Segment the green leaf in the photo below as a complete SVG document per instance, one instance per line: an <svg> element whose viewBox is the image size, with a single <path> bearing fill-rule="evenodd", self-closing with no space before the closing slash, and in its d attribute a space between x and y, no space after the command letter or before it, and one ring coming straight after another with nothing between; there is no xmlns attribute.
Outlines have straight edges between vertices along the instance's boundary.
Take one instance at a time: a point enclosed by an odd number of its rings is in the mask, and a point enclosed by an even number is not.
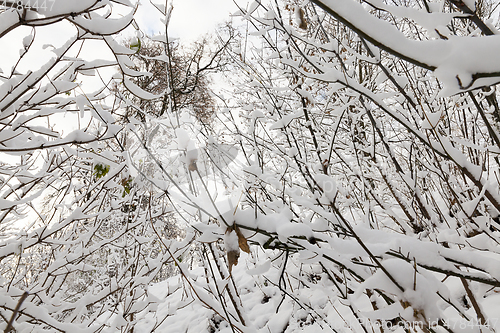
<svg viewBox="0 0 500 333"><path fill-rule="evenodd" d="M133 179L133 178L129 176L127 179L123 179L121 180L121 184L123 187L122 197L125 197L128 193L129 195L131 190Z"/></svg>
<svg viewBox="0 0 500 333"><path fill-rule="evenodd" d="M110 168L110 166L108 165L100 164L96 164L94 167L94 174L96 177L96 179L99 179L103 177L109 172Z"/></svg>

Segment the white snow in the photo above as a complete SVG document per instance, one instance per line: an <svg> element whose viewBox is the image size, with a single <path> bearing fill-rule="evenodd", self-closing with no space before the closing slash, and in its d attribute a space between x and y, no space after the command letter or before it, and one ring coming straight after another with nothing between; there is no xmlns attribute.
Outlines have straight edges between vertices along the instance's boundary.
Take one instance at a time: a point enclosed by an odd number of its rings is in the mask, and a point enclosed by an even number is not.
<svg viewBox="0 0 500 333"><path fill-rule="evenodd" d="M238 251L239 253L239 248L238 237L235 231L234 230L228 233L225 233L224 238L224 240L225 248L227 252L232 251Z"/></svg>
<svg viewBox="0 0 500 333"><path fill-rule="evenodd" d="M500 62L496 59L500 51L500 36L483 36L479 38L449 36L449 40L427 40L419 41L409 39L392 24L377 18L366 11L361 4L350 0L343 1L329 0L321 1L358 29L362 31L370 38L382 44L397 55L403 58L413 59L416 63L436 68L435 74L444 85L443 96L454 94L465 88L473 88L500 79L494 78L477 79L474 83L471 75L481 73L500 73Z"/></svg>

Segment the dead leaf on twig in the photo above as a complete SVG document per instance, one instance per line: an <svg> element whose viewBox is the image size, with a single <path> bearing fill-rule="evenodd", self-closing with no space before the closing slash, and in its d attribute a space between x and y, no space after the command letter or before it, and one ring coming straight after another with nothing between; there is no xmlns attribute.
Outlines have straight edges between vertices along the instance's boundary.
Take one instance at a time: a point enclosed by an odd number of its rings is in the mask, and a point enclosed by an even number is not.
<svg viewBox="0 0 500 333"><path fill-rule="evenodd" d="M232 267L238 264L238 260L240 253L239 244L236 243L238 239L235 230L235 226L229 226L226 230L224 239L227 256L229 272L231 275Z"/></svg>
<svg viewBox="0 0 500 333"><path fill-rule="evenodd" d="M232 225L227 228L225 233L227 238L225 239L227 247L229 244L229 248L226 247L227 257L228 261L229 271L231 274L232 267L238 264L238 260L240 255L240 249L246 253L250 253L250 249L247 240L242 233L240 229L237 225ZM231 241L231 233L235 232L238 242L238 247L236 247L235 238Z"/></svg>
<svg viewBox="0 0 500 333"><path fill-rule="evenodd" d="M239 249L238 251L234 250L231 250L227 252L227 255L229 270L230 275L232 271L232 267L237 265L240 254Z"/></svg>
<svg viewBox="0 0 500 333"><path fill-rule="evenodd" d="M245 238L241 232L241 230L236 225L234 226L237 236L238 236L238 240L239 248L243 251L247 253L250 253L250 249L246 238Z"/></svg>
<svg viewBox="0 0 500 333"><path fill-rule="evenodd" d="M189 164L188 169L189 171L193 171L192 172L197 170L197 167L196 160L192 160Z"/></svg>

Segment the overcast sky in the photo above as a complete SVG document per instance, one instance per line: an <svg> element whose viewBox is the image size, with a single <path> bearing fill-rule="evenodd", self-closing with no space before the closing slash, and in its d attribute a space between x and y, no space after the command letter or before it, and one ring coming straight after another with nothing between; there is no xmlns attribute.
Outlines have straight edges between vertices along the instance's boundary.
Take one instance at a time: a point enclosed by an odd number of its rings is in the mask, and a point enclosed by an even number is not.
<svg viewBox="0 0 500 333"><path fill-rule="evenodd" d="M230 19L230 15L238 10L232 0L172 0L168 2L173 4L174 8L169 27L169 35L180 38L184 41L192 41L205 34L213 32L217 25ZM158 18L157 10L150 4L148 0L142 0L142 4L135 19L147 34L156 34L160 32L164 32L164 27ZM237 0L241 4L246 4L246 0Z"/></svg>
<svg viewBox="0 0 500 333"><path fill-rule="evenodd" d="M169 4L173 3L174 7L169 27L169 36L180 38L183 43L189 43L208 33L213 33L217 25L230 20L230 14L237 12L237 8L232 0L168 0ZM33 69L33 64L42 64L55 55L49 49L42 50L41 45L51 44L57 47L63 43L71 36L75 34L76 30L64 21L47 27L38 27L33 49L39 50L39 52L31 52L18 68L22 70ZM28 27L21 27L1 38L0 43L0 68L5 72L9 72L12 65L17 61L24 36L31 33L32 29ZM135 18L143 32L149 35L164 33L165 28L160 20L161 16L155 8L150 4L150 0L141 0L141 4ZM113 58L106 46L87 40L82 56L93 58ZM130 27L121 37L134 33L134 29ZM249 0L236 0L239 4L245 7ZM161 0L152 0L161 3L165 3Z"/></svg>
<svg viewBox="0 0 500 333"><path fill-rule="evenodd" d="M205 34L212 34L215 30L216 26L231 19L230 14L237 12L237 7L232 0L168 0L169 4L173 3L174 8L169 27L169 36L181 39L181 43L188 44L198 39ZM76 33L75 29L65 21L44 27L37 27L35 40L32 49L21 62L18 68L22 73L28 70L34 70L54 56L51 47L43 49L42 45L49 44L59 47ZM24 37L32 32L31 27L21 27L1 38L0 43L0 72L9 73L13 65L17 62ZM136 21L143 32L149 35L156 35L165 32L165 27L160 20L161 16L156 8L151 5L150 0L140 0L141 4L135 17ZM86 40L84 48L80 50L79 45L68 55L75 56L79 50L79 55L87 60L92 60L97 58L114 59L106 45L98 41ZM134 30L131 26L121 36L117 38L119 42L125 40L126 36L133 34ZM239 4L245 7L250 0L236 0ZM87 78L88 84L92 84L94 78ZM164 0L153 0L154 2L165 3ZM100 82L101 78L95 77ZM113 72L112 68L109 72Z"/></svg>

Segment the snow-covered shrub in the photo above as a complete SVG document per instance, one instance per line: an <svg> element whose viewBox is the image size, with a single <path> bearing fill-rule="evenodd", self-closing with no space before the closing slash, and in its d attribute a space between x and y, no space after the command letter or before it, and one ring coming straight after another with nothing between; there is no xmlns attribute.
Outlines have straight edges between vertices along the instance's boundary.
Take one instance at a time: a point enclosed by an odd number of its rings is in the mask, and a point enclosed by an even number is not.
<svg viewBox="0 0 500 333"><path fill-rule="evenodd" d="M311 1L255 1L240 8L240 14L248 23L250 34L232 45L232 67L241 69L240 75L232 75L233 91L218 119L227 132L218 136L237 143L240 151L236 161L244 165L241 172L232 174L233 189L227 203L197 200L202 212L194 228L202 234L198 239L209 254L203 262L205 271L190 275L187 269L180 267L192 297L225 321L230 327L224 327L212 319L204 324L208 331L235 331L290 332L306 330L358 331L362 332L396 330L457 332L469 327L474 332L497 329L498 303L499 227L500 204L498 106L495 85L499 80L497 21L489 21L483 9L479 17L472 2L448 2L316 0ZM182 331L196 331L202 321L185 322L182 317L170 316L168 322L182 325ZM270 304L264 311L257 310L258 304Z"/></svg>

